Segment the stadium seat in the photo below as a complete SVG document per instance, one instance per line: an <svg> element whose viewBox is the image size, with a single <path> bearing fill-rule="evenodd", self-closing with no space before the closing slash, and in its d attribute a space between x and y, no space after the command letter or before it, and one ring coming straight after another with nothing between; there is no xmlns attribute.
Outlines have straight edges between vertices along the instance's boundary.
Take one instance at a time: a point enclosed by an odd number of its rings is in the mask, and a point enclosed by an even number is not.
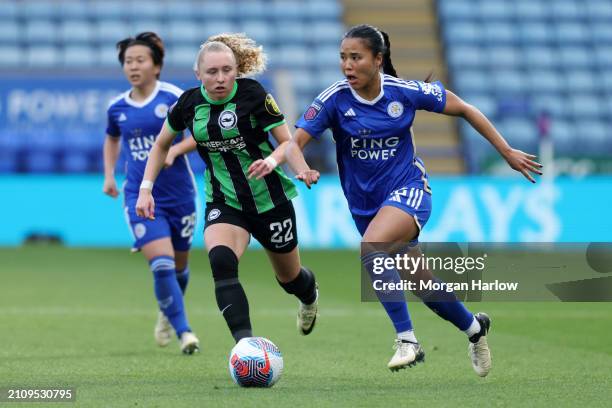
<svg viewBox="0 0 612 408"><path fill-rule="evenodd" d="M263 44L271 42L275 38L274 29L271 25L266 23L262 21L256 20L251 21L243 20L238 27L238 31L248 33L248 35L259 43L263 43Z"/></svg>
<svg viewBox="0 0 612 408"><path fill-rule="evenodd" d="M0 20L0 44L8 44L13 45L18 43L21 39L22 31L21 26L17 24L14 20L8 19Z"/></svg>
<svg viewBox="0 0 612 408"><path fill-rule="evenodd" d="M212 20L208 20L202 23L201 34L201 42L205 42L208 37L221 33L227 33L236 32L237 25L227 20L216 19Z"/></svg>
<svg viewBox="0 0 612 408"><path fill-rule="evenodd" d="M514 2L514 12L516 17L518 21L542 21L550 14L549 11L543 2L530 0L520 0Z"/></svg>
<svg viewBox="0 0 612 408"><path fill-rule="evenodd" d="M115 48L113 43L109 43L97 48L95 52L96 58L94 59L95 63L104 68L110 68L115 70L119 68L120 64L118 60L118 54Z"/></svg>
<svg viewBox="0 0 612 408"><path fill-rule="evenodd" d="M597 80L592 71L588 70L573 70L566 73L566 80L567 88L572 92L573 96L578 93L583 92L593 92L597 91L598 87Z"/></svg>
<svg viewBox="0 0 612 408"><path fill-rule="evenodd" d="M554 118L566 118L569 113L569 109L567 101L568 99L557 93L546 93L536 92L531 97L531 102L533 113L537 115L542 112L547 112Z"/></svg>
<svg viewBox="0 0 612 408"><path fill-rule="evenodd" d="M597 121L604 111L604 107L601 100L592 94L575 95L575 93L569 101L570 107L575 118L581 120L590 120Z"/></svg>
<svg viewBox="0 0 612 408"><path fill-rule="evenodd" d="M500 20L505 20L512 16L513 11L511 7L511 3L503 1L490 0L486 1L482 1L479 5L475 6L473 12L480 17L483 21Z"/></svg>
<svg viewBox="0 0 612 408"><path fill-rule="evenodd" d="M326 20L339 22L342 21L342 2L337 0L333 1L323 0L312 0L305 2L300 2L305 7L307 16L313 21L317 21Z"/></svg>
<svg viewBox="0 0 612 408"><path fill-rule="evenodd" d="M202 42L201 33L201 29L199 25L192 21L171 21L167 27L167 35L163 39L169 43L172 43L182 45L187 45L198 44Z"/></svg>
<svg viewBox="0 0 612 408"><path fill-rule="evenodd" d="M563 120L553 120L551 126L550 132L557 154L575 154L576 140L576 135L573 127L570 122Z"/></svg>
<svg viewBox="0 0 612 408"><path fill-rule="evenodd" d="M76 1L62 1L56 6L58 11L58 15L65 19L84 20L88 19L90 15L90 10L92 14L96 12L86 2Z"/></svg>
<svg viewBox="0 0 612 408"><path fill-rule="evenodd" d="M87 44L93 41L95 37L95 33L91 24L85 21L79 20L66 20L60 23L59 38L64 44L80 44L85 43Z"/></svg>
<svg viewBox="0 0 612 408"><path fill-rule="evenodd" d="M27 49L25 57L27 67L34 68L47 68L54 67L58 65L60 61L60 56L57 48L52 46L34 46Z"/></svg>
<svg viewBox="0 0 612 408"><path fill-rule="evenodd" d="M592 53L584 47L572 46L565 46L559 49L559 61L562 66L567 69L572 68L590 68L595 64L592 57Z"/></svg>
<svg viewBox="0 0 612 408"><path fill-rule="evenodd" d="M142 32L152 31L156 33L163 39L166 35L166 28L165 24L162 20L144 19L137 20L132 20L130 28L130 36L134 36Z"/></svg>
<svg viewBox="0 0 612 408"><path fill-rule="evenodd" d="M17 18L19 14L17 4L14 2L10 1L0 2L0 18L5 19L13 19Z"/></svg>
<svg viewBox="0 0 612 408"><path fill-rule="evenodd" d="M120 21L110 20L101 20L92 25L96 41L102 45L110 45L114 46L117 42L129 36L133 36L134 34L129 24Z"/></svg>
<svg viewBox="0 0 612 408"><path fill-rule="evenodd" d="M92 17L96 20L120 20L126 18L128 15L128 11L130 10L128 2L124 1L115 0L107 1L98 0L90 4L90 10Z"/></svg>
<svg viewBox="0 0 612 408"><path fill-rule="evenodd" d="M604 24L600 23L592 25L593 41L596 44L608 44L608 45L612 43L612 24L609 22Z"/></svg>
<svg viewBox="0 0 612 408"><path fill-rule="evenodd" d="M508 141L512 145L522 149L533 148L538 144L539 138L535 122L536 121L524 118L509 118L498 122L497 126L500 131Z"/></svg>
<svg viewBox="0 0 612 408"><path fill-rule="evenodd" d="M583 19L586 15L585 3L589 2L580 1L579 3L573 0L564 0L560 1L556 0L553 7L550 7L550 10L553 17L558 20L563 20L574 21Z"/></svg>
<svg viewBox="0 0 612 408"><path fill-rule="evenodd" d="M31 44L52 44L57 40L58 32L56 24L49 20L29 20L25 26L24 36L26 41Z"/></svg>
<svg viewBox="0 0 612 408"><path fill-rule="evenodd" d="M516 27L508 23L498 22L492 22L484 25L484 34L483 41L490 45L504 45L508 44L511 45L518 41L518 34L516 31Z"/></svg>
<svg viewBox="0 0 612 408"><path fill-rule="evenodd" d="M558 43L565 45L567 44L578 45L582 45L590 40L586 26L582 24L578 23L563 23L556 25L556 36Z"/></svg>
<svg viewBox="0 0 612 408"><path fill-rule="evenodd" d="M94 50L91 46L75 45L66 46L60 56L61 63L67 68L82 68L96 66L97 62L96 60L97 56Z"/></svg>
<svg viewBox="0 0 612 408"><path fill-rule="evenodd" d="M512 47L500 46L495 46L490 49L488 53L488 58L486 59L490 68L513 69L518 69L521 62L520 56L516 48Z"/></svg>
<svg viewBox="0 0 612 408"><path fill-rule="evenodd" d="M561 92L563 88L563 80L558 72L553 70L534 70L529 72L526 78L529 83L529 86L533 93L546 92Z"/></svg>
<svg viewBox="0 0 612 408"><path fill-rule="evenodd" d="M46 151L28 151L25 155L25 167L27 172L34 173L51 173L58 172L60 167L58 162L55 156L52 152Z"/></svg>
<svg viewBox="0 0 612 408"><path fill-rule="evenodd" d="M275 38L279 39L283 45L294 44L302 44L307 36L310 35L309 30L301 21L294 21L290 22L284 21L276 24L274 28L275 32Z"/></svg>
<svg viewBox="0 0 612 408"><path fill-rule="evenodd" d="M163 18L169 22L179 22L188 20L195 19L196 12L196 8L205 6L201 3L197 4L191 1L185 1L175 2L169 1L163 3L164 7L162 14Z"/></svg>
<svg viewBox="0 0 612 408"><path fill-rule="evenodd" d="M503 69L501 70L496 70L495 74L493 77L493 84L496 91L502 93L506 94L511 93L521 93L526 89L528 85L521 74L517 71L509 69Z"/></svg>
<svg viewBox="0 0 612 408"><path fill-rule="evenodd" d="M476 24L471 22L458 22L450 25L444 28L444 36L449 45L472 44L478 43L481 40L483 35L482 28Z"/></svg>
<svg viewBox="0 0 612 408"><path fill-rule="evenodd" d="M581 120L576 122L575 129L576 130L575 135L577 139L576 147L579 152L587 154L595 154L608 156L612 145L612 133L608 127L601 121Z"/></svg>
<svg viewBox="0 0 612 408"><path fill-rule="evenodd" d="M472 67L478 67L487 63L487 57L481 46L477 46L463 45L456 46L447 48L447 60L452 69L460 69Z"/></svg>
<svg viewBox="0 0 612 408"><path fill-rule="evenodd" d="M340 22L314 22L309 25L309 35L307 40L315 44L326 43L338 46L344 33L344 28Z"/></svg>
<svg viewBox="0 0 612 408"><path fill-rule="evenodd" d="M182 45L180 46L174 46L168 49L168 56L165 63L169 66L180 68L184 70L191 70L195 61L198 51L198 46L186 46Z"/></svg>
<svg viewBox="0 0 612 408"><path fill-rule="evenodd" d="M269 56L273 59L275 66L287 68L297 68L310 67L313 60L308 50L308 48L302 45L295 45L291 46L281 46L276 49L276 53Z"/></svg>
<svg viewBox="0 0 612 408"><path fill-rule="evenodd" d="M81 173L91 171L91 161L89 157L85 152L79 151L67 151L62 155L61 166L62 171L69 173Z"/></svg>
<svg viewBox="0 0 612 408"><path fill-rule="evenodd" d="M315 67L319 69L339 69L340 59L339 53L339 49L337 45L322 45L314 48L314 50L308 51L312 56Z"/></svg>
<svg viewBox="0 0 612 408"><path fill-rule="evenodd" d="M141 19L148 20L155 20L157 19L166 20L166 8L162 2L149 0L139 0L131 3L127 8L126 12L122 13L119 17L129 15L131 20L137 20Z"/></svg>
<svg viewBox="0 0 612 408"><path fill-rule="evenodd" d="M522 60L525 64L527 68L540 69L554 68L558 65L556 49L546 46L525 46L523 49L523 56Z"/></svg>
<svg viewBox="0 0 612 408"><path fill-rule="evenodd" d="M496 99L492 97L485 94L465 94L461 96L465 101L473 105L479 109L485 115L490 118L497 116L497 104Z"/></svg>
<svg viewBox="0 0 612 408"><path fill-rule="evenodd" d="M484 92L489 91L492 85L486 71L482 70L464 70L455 72L454 75L453 85L461 95L468 92Z"/></svg>
<svg viewBox="0 0 612 408"><path fill-rule="evenodd" d="M254 22L259 21L264 22L267 17L268 13L268 4L266 4L262 1L256 0L242 0L237 6L240 10L240 16L243 22Z"/></svg>
<svg viewBox="0 0 612 408"><path fill-rule="evenodd" d="M306 14L306 6L307 2L301 2L290 0L283 0L279 1L275 1L267 4L268 10L268 14L272 19L274 21L281 23L292 23L300 20L304 18Z"/></svg>
<svg viewBox="0 0 612 408"><path fill-rule="evenodd" d="M18 12L23 18L30 19L54 19L58 14L58 9L55 4L49 1L22 1L17 3L18 5Z"/></svg>
<svg viewBox="0 0 612 408"><path fill-rule="evenodd" d="M0 69L5 68L21 68L24 62L24 54L22 48L18 46L0 45L0 55L2 56L0 59Z"/></svg>
<svg viewBox="0 0 612 408"><path fill-rule="evenodd" d="M604 70L612 67L612 45L605 45L601 46L597 46L595 49L595 59L600 69Z"/></svg>
<svg viewBox="0 0 612 408"><path fill-rule="evenodd" d="M473 2L462 0L442 0L437 2L440 15L443 20L449 20L449 19L454 21L467 20L474 18L474 11L477 6Z"/></svg>
<svg viewBox="0 0 612 408"><path fill-rule="evenodd" d="M520 25L519 32L519 37L524 45L537 45L548 44L552 43L554 38L554 34L551 26L542 22L529 22Z"/></svg>
<svg viewBox="0 0 612 408"><path fill-rule="evenodd" d="M609 22L612 18L612 3L607 0L589 0L591 1L585 2L584 6L588 10L588 14L591 19L596 20L603 20Z"/></svg>

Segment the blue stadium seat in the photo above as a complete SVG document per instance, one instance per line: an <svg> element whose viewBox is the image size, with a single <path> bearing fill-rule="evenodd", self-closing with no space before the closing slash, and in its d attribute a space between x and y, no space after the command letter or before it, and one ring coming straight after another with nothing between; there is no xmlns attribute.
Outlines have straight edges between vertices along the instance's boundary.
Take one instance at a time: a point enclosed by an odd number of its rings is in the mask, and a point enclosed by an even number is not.
<svg viewBox="0 0 612 408"><path fill-rule="evenodd" d="M58 13L62 18L69 19L86 19L90 16L90 12L95 13L88 3L80 1L65 1L60 3L56 6L58 9Z"/></svg>
<svg viewBox="0 0 612 408"><path fill-rule="evenodd" d="M341 22L342 20L342 2L337 0L332 1L324 0L310 0L312 1L302 2L302 3L306 8L307 16L313 21L327 20Z"/></svg>
<svg viewBox="0 0 612 408"><path fill-rule="evenodd" d="M20 41L21 31L21 26L14 21L9 19L0 20L0 44L9 44L14 45Z"/></svg>
<svg viewBox="0 0 612 408"><path fill-rule="evenodd" d="M112 68L116 70L121 66L118 60L118 54L115 48L113 43L109 43L101 46L96 51L97 58L96 59L96 64L100 64L98 65L105 68Z"/></svg>
<svg viewBox="0 0 612 408"><path fill-rule="evenodd" d="M573 70L566 73L566 81L568 89L572 92L573 96L577 93L584 92L593 92L597 91L598 87L597 80L592 71L588 70Z"/></svg>
<svg viewBox="0 0 612 408"><path fill-rule="evenodd" d="M554 37L554 33L551 25L539 22L529 22L520 25L518 30L521 41L526 45L536 45L549 44L553 41Z"/></svg>
<svg viewBox="0 0 612 408"><path fill-rule="evenodd" d="M233 23L238 10L235 3L226 1L208 1L206 2L196 1L192 7L193 13L193 17L200 21L204 19L208 21L221 22L226 21Z"/></svg>
<svg viewBox="0 0 612 408"><path fill-rule="evenodd" d="M512 69L517 69L521 61L521 58L516 48L500 46L497 46L490 49L487 60L489 66L493 68Z"/></svg>
<svg viewBox="0 0 612 408"><path fill-rule="evenodd" d="M3 149L0 152L0 174L14 173L18 171L18 156L17 152L9 150Z"/></svg>
<svg viewBox="0 0 612 408"><path fill-rule="evenodd" d="M106 44L114 46L118 41L136 34L132 32L130 25L121 21L109 20L99 20L93 26L94 34L97 41L101 44L106 45Z"/></svg>
<svg viewBox="0 0 612 408"><path fill-rule="evenodd" d="M509 44L511 45L518 41L519 37L517 32L516 27L508 23L498 22L493 22L484 24L484 34L483 41L491 45L502 45Z"/></svg>
<svg viewBox="0 0 612 408"><path fill-rule="evenodd" d="M306 15L307 8L306 7L307 2L301 2L290 0L282 0L280 1L275 1L270 4L267 4L268 11L267 15L273 18L272 20L280 23L285 22L293 23L292 22L303 19Z"/></svg>
<svg viewBox="0 0 612 408"><path fill-rule="evenodd" d="M90 4L90 12L92 16L95 20L120 20L128 16L129 7L129 3L125 1L114 0L106 1L99 0L94 2Z"/></svg>
<svg viewBox="0 0 612 408"><path fill-rule="evenodd" d="M450 24L444 28L444 36L447 42L450 46L462 44L476 44L482 40L483 32L482 28L477 24L470 22L457 22L459 23Z"/></svg>
<svg viewBox="0 0 612 408"><path fill-rule="evenodd" d="M169 22L178 22L187 20L194 19L196 15L200 15L201 13L195 9L206 6L202 3L195 3L191 1L183 1L177 2L169 1L164 3L164 9L162 14L163 18Z"/></svg>
<svg viewBox="0 0 612 408"><path fill-rule="evenodd" d="M582 24L578 23L564 23L556 25L556 33L557 41L564 46L567 44L578 45L582 45L590 40L588 31L586 26Z"/></svg>
<svg viewBox="0 0 612 408"><path fill-rule="evenodd" d="M540 69L549 68L555 68L558 64L558 59L556 51L552 47L544 46L535 46L531 47L527 46L522 49L524 50L522 59L528 68Z"/></svg>
<svg viewBox="0 0 612 408"><path fill-rule="evenodd" d="M144 19L140 19L138 20L133 20L131 24L130 35L134 36L142 32L152 31L160 35L163 40L166 34L166 29L165 24L162 20Z"/></svg>
<svg viewBox="0 0 612 408"><path fill-rule="evenodd" d="M592 57L592 53L584 47L571 46L561 47L559 53L559 61L562 66L567 69L572 68L591 68L596 64Z"/></svg>
<svg viewBox="0 0 612 408"><path fill-rule="evenodd" d="M24 63L24 53L22 48L18 46L4 45L0 45L0 56L1 54L0 63L0 68L21 68Z"/></svg>
<svg viewBox="0 0 612 408"><path fill-rule="evenodd" d="M275 36L274 31L274 27L262 21L255 21L257 20L250 21L244 20L239 24L238 29L239 31L247 33L248 35L259 43L268 43L272 41Z"/></svg>
<svg viewBox="0 0 612 408"><path fill-rule="evenodd" d="M555 148L559 154L575 154L576 140L576 133L571 122L564 120L553 120L551 126L550 132Z"/></svg>
<svg viewBox="0 0 612 408"><path fill-rule="evenodd" d="M16 3L19 5L18 13L23 17L27 19L52 19L56 17L58 12L56 5L49 1L24 1Z"/></svg>
<svg viewBox="0 0 612 408"><path fill-rule="evenodd" d="M330 86L335 82L345 79L339 69L329 69L325 70L318 71L317 77L318 85L313 95L315 96ZM310 100L306 103L308 104L313 101Z"/></svg>
<svg viewBox="0 0 612 408"><path fill-rule="evenodd" d="M97 66L97 60L98 56L94 49L90 46L76 45L72 45L64 47L60 60L63 65L68 68L81 68Z"/></svg>
<svg viewBox="0 0 612 408"><path fill-rule="evenodd" d="M294 21L290 22L281 20L281 22L274 25L275 33L275 38L279 39L283 45L290 43L291 44L302 44L305 38L310 35L310 30L300 21Z"/></svg>
<svg viewBox="0 0 612 408"><path fill-rule="evenodd" d="M167 27L167 34L164 40L170 43L185 45L201 44L204 40L201 35L201 27L193 21L170 21Z"/></svg>
<svg viewBox="0 0 612 408"><path fill-rule="evenodd" d="M439 9L439 13L443 20L451 20L456 21L473 19L475 10L479 6L470 1L458 0L441 0L437 2Z"/></svg>
<svg viewBox="0 0 612 408"><path fill-rule="evenodd" d="M209 37L221 33L227 33L236 32L237 25L227 20L208 20L202 23L201 35L203 43Z"/></svg>
<svg viewBox="0 0 612 408"><path fill-rule="evenodd" d="M607 70L602 71L601 75L597 79L599 85L597 85L608 93L608 98L610 98L610 101L612 103L612 99L610 94L612 94L612 66L609 66ZM612 104L610 106L612 107Z"/></svg>
<svg viewBox="0 0 612 408"><path fill-rule="evenodd" d="M183 70L191 70L195 61L199 49L198 46L178 46L178 45L168 49L168 55L165 62L169 66L173 66L179 68Z"/></svg>
<svg viewBox="0 0 612 408"><path fill-rule="evenodd" d="M493 77L495 89L499 92L503 94L514 93L521 93L527 89L528 85L521 74L517 71L511 70L496 70Z"/></svg>
<svg viewBox="0 0 612 408"><path fill-rule="evenodd" d="M612 45L604 45L602 46L597 46L595 49L595 57L596 61L599 66L599 68L603 70L608 69L612 67Z"/></svg>
<svg viewBox="0 0 612 408"><path fill-rule="evenodd" d="M50 68L59 65L60 60L60 56L57 48L52 46L34 46L27 49L25 58L27 67L34 68Z"/></svg>
<svg viewBox="0 0 612 408"><path fill-rule="evenodd" d="M85 43L89 43L93 41L95 37L95 33L91 24L82 20L67 20L60 23L59 38L64 44L71 44L76 43L80 44Z"/></svg>
<svg viewBox="0 0 612 408"><path fill-rule="evenodd" d="M576 124L577 150L587 154L595 154L609 156L610 149L612 146L612 133L609 128L604 122L589 120L579 120Z"/></svg>
<svg viewBox="0 0 612 408"><path fill-rule="evenodd" d="M497 123L498 128L511 145L521 148L535 147L537 145L539 140L538 133L535 121L523 118L508 118L502 120Z"/></svg>
<svg viewBox="0 0 612 408"><path fill-rule="evenodd" d="M467 102L478 108L487 117L491 118L497 115L497 104L496 99L492 97L485 94L465 94L461 97Z"/></svg>
<svg viewBox="0 0 612 408"><path fill-rule="evenodd" d="M0 3L0 18L7 19L12 19L16 18L19 14L17 5L15 2L11 1L5 1Z"/></svg>
<svg viewBox="0 0 612 408"><path fill-rule="evenodd" d="M473 69L475 70L467 70L455 72L454 75L453 85L461 95L468 92L486 92L490 90L491 86L490 80L487 71Z"/></svg>
<svg viewBox="0 0 612 408"><path fill-rule="evenodd" d="M130 17L130 19L135 20L143 19L146 20L159 19L166 20L166 8L163 3L159 1L143 0L139 0L130 4L127 10L127 13ZM121 18L121 14L117 17Z"/></svg>
<svg viewBox="0 0 612 408"><path fill-rule="evenodd" d="M593 42L597 45L604 44L608 44L608 45L612 43L612 17L611 20L606 23L602 23L594 24L591 27L593 35Z"/></svg>
<svg viewBox="0 0 612 408"><path fill-rule="evenodd" d="M339 47L335 45L322 45L314 48L314 50L310 51L313 58L314 65L318 68L331 69L339 69L340 60L339 53Z"/></svg>
<svg viewBox="0 0 612 408"><path fill-rule="evenodd" d="M336 45L338 46L344 33L344 28L340 22L314 22L309 25L309 33L308 40L312 41L314 44L325 43Z"/></svg>
<svg viewBox="0 0 612 408"><path fill-rule="evenodd" d="M556 0L553 5L551 3L550 11L553 17L558 20L563 20L574 21L582 19L586 16L586 11L584 3L589 3L587 2L581 1L578 3L573 0Z"/></svg>
<svg viewBox="0 0 612 408"><path fill-rule="evenodd" d="M568 104L567 99L560 94L556 93L543 93L537 92L532 95L531 100L531 104L534 116L543 112L547 112L554 118L567 118L568 114L570 110Z"/></svg>
<svg viewBox="0 0 612 408"><path fill-rule="evenodd" d="M292 84L296 93L301 94L305 94L309 95L316 94L318 90L317 88L319 84L316 78L316 74L310 70L297 68L291 71ZM299 110L303 107L299 106Z"/></svg>
<svg viewBox="0 0 612 408"><path fill-rule="evenodd" d="M593 20L601 20L609 22L612 18L612 3L608 0L590 0L583 5L587 8L589 17Z"/></svg>
<svg viewBox="0 0 612 408"><path fill-rule="evenodd" d="M530 0L520 0L514 2L514 12L516 16L518 21L523 21L527 20L534 21L542 21L550 14L550 10L543 2Z"/></svg>
<svg viewBox="0 0 612 408"><path fill-rule="evenodd" d="M300 45L294 45L292 46L282 46L277 48L275 54L270 56L277 67L296 68L309 67L313 61L307 47Z"/></svg>
<svg viewBox="0 0 612 408"><path fill-rule="evenodd" d="M56 24L49 20L29 20L25 26L24 36L26 41L32 44L48 44L53 43L57 40L58 32Z"/></svg>
<svg viewBox="0 0 612 408"><path fill-rule="evenodd" d="M558 71L548 70L531 70L526 77L529 83L529 88L533 93L548 92L548 93L561 92L564 86L564 82Z"/></svg>
<svg viewBox="0 0 612 408"><path fill-rule="evenodd" d="M505 1L488 0L480 2L478 5L476 3L473 12L485 21L496 20L505 20L512 16L513 11L511 7L511 3Z"/></svg>
<svg viewBox="0 0 612 408"><path fill-rule="evenodd" d="M570 107L576 119L589 120L594 120L599 118L604 112L604 107L601 100L592 94L584 94L580 95L573 95L569 100Z"/></svg>
<svg viewBox="0 0 612 408"><path fill-rule="evenodd" d="M487 63L488 59L487 56L482 47L465 45L457 46L447 48L447 59L452 69L461 69L467 67L480 67Z"/></svg>
<svg viewBox="0 0 612 408"><path fill-rule="evenodd" d="M263 22L266 18L268 14L269 5L262 1L256 0L244 0L237 4L237 6L241 12L239 14L244 22L257 21L259 20Z"/></svg>

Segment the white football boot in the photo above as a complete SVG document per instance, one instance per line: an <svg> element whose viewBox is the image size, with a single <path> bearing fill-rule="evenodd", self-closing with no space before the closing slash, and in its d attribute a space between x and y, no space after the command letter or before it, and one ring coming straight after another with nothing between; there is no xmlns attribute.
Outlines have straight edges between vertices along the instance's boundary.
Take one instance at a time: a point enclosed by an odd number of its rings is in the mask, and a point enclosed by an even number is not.
<svg viewBox="0 0 612 408"><path fill-rule="evenodd" d="M161 347L166 347L170 342L172 338L174 331L169 321L163 312L159 310L158 318L155 326L154 333L154 337L157 344Z"/></svg>
<svg viewBox="0 0 612 408"><path fill-rule="evenodd" d="M420 362L424 362L425 354L420 344L407 341L407 340L396 339L393 347L396 351L388 364L388 368L392 371L396 371L408 367L412 367Z"/></svg>
<svg viewBox="0 0 612 408"><path fill-rule="evenodd" d="M298 331L303 335L307 335L311 333L314 328L316 322L318 306L318 301L319 295L318 286L317 284L316 294L316 298L314 302L310 305L306 305L300 302L299 303L299 308L297 316L297 323Z"/></svg>
<svg viewBox="0 0 612 408"><path fill-rule="evenodd" d="M471 337L468 346L468 354L471 360L473 368L477 375L481 377L487 376L491 368L491 353L487 341L487 337L490 327L490 318L484 313L477 313L475 317L479 322L481 326L481 331L477 334Z"/></svg>
<svg viewBox="0 0 612 408"><path fill-rule="evenodd" d="M197 337L191 332L182 332L180 340L180 345L181 351L185 354L190 355L195 353L199 351L199 341Z"/></svg>

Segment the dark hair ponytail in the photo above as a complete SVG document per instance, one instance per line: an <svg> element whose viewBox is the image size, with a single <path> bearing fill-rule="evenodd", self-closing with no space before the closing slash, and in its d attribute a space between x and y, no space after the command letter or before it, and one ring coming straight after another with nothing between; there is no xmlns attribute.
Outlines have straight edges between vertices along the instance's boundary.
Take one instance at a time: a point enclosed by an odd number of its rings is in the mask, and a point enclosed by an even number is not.
<svg viewBox="0 0 612 408"><path fill-rule="evenodd" d="M383 73L396 77L398 76L394 67L391 60L391 46L389 37L387 33L383 31L380 31L383 37L384 42L383 63Z"/></svg>
<svg viewBox="0 0 612 408"><path fill-rule="evenodd" d="M157 34L153 32L143 32L134 37L129 37L117 42L116 47L118 51L118 59L122 66L124 63L126 50L131 46L136 45L142 45L146 46L150 49L153 62L155 66L163 67L163 61L165 53L163 42Z"/></svg>

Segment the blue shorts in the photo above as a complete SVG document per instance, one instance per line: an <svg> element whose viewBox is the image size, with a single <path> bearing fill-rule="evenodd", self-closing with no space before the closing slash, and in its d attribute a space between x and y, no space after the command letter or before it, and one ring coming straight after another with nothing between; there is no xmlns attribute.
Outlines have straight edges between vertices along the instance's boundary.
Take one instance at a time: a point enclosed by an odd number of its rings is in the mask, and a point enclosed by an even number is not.
<svg viewBox="0 0 612 408"><path fill-rule="evenodd" d="M393 191L381 205L379 209L385 206L392 206L400 209L413 217L420 232L427 222L430 216L432 206L431 193L425 190L423 181L418 180ZM379 210L370 215L362 215L352 214L353 219L360 234L364 235L368 226ZM418 243L418 236L410 243Z"/></svg>
<svg viewBox="0 0 612 408"><path fill-rule="evenodd" d="M189 202L177 205L165 207L155 206L155 219L153 220L137 216L135 209L136 201L127 203L125 207L126 216L134 239L133 250L138 251L145 245L150 242L161 238L170 237L175 250L180 251L187 251L191 248L196 220L196 210L194 202Z"/></svg>

